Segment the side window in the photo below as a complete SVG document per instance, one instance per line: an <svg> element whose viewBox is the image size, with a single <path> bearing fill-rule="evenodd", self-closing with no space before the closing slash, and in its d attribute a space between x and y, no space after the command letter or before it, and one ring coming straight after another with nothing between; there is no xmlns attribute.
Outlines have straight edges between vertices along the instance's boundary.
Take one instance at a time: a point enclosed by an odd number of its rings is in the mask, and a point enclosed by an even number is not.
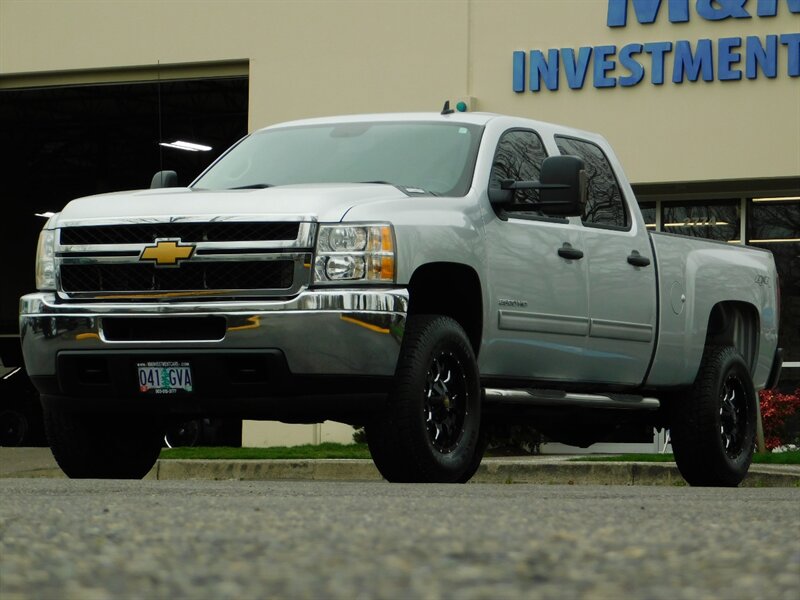
<svg viewBox="0 0 800 600"><path fill-rule="evenodd" d="M513 129L503 133L498 143L489 180L489 187L500 187L501 179L528 180L538 180L542 163L547 156L542 140L537 133L529 130ZM515 195L515 203L531 203L538 200L538 190L516 190Z"/></svg>
<svg viewBox="0 0 800 600"><path fill-rule="evenodd" d="M572 155L580 157L584 161L588 179L588 189L587 202L582 220L584 224L628 228L628 215L615 176L606 156L598 146L588 141L556 136L556 143L562 155Z"/></svg>

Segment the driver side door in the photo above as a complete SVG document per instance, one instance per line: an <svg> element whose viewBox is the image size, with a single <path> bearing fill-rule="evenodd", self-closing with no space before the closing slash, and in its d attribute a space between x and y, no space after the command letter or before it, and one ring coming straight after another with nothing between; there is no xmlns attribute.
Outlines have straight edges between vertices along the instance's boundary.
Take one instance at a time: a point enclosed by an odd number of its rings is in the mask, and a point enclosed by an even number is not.
<svg viewBox="0 0 800 600"><path fill-rule="evenodd" d="M584 351L589 330L586 262L574 256L583 248L583 229L578 218L569 219L546 217L532 205L530 211L507 212L497 207L485 216L490 306L488 329L490 340L481 351L479 363L482 376L487 378L546 381L580 380ZM501 179L538 180L542 163L547 156L543 141L535 131L524 129L509 129L500 136L488 184L497 188ZM538 190L515 190L515 203L534 203L538 198Z"/></svg>

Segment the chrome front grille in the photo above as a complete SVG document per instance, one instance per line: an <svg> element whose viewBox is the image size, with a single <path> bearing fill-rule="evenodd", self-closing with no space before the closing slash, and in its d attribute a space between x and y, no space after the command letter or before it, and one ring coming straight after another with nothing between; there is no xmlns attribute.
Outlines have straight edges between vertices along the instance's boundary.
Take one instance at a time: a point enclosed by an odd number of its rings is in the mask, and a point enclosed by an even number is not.
<svg viewBox="0 0 800 600"><path fill-rule="evenodd" d="M169 222L109 223L86 225L70 224L60 230L56 251L60 296L67 298L95 298L112 299L182 297L292 296L310 283L315 223L296 221L243 221L227 220L200 222L174 220ZM154 248L163 245L167 249L184 251L170 263L168 258L153 260Z"/></svg>

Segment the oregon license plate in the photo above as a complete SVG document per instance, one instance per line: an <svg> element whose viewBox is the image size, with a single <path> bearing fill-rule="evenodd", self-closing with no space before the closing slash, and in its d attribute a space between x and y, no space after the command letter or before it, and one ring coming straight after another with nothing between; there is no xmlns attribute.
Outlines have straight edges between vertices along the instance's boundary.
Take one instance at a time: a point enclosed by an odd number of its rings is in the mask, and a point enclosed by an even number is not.
<svg viewBox="0 0 800 600"><path fill-rule="evenodd" d="M137 370L139 389L141 393L150 394L174 394L180 392L192 392L193 386L193 379L190 364L186 362L176 361L152 361L137 363Z"/></svg>

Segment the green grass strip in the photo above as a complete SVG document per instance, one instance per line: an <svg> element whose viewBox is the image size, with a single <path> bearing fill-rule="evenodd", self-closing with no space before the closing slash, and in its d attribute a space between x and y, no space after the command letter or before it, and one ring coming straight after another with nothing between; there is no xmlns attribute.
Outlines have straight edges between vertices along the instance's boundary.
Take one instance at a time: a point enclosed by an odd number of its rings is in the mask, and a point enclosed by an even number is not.
<svg viewBox="0 0 800 600"><path fill-rule="evenodd" d="M223 447L188 447L168 448L161 450L160 459L193 459L216 460L244 460L249 459L264 460L297 459L370 459L370 454L366 444L342 444L328 442L317 445L305 445L289 447L249 448Z"/></svg>
<svg viewBox="0 0 800 600"><path fill-rule="evenodd" d="M182 447L162 450L160 455L162 459L237 460L340 459L371 459L367 444L341 444L328 442L317 445L307 445L288 447L248 448L220 447ZM645 454L600 455L578 456L568 459L572 461L611 462L674 462L674 456L670 454ZM755 453L753 463L765 464L800 465L800 451L777 453Z"/></svg>

